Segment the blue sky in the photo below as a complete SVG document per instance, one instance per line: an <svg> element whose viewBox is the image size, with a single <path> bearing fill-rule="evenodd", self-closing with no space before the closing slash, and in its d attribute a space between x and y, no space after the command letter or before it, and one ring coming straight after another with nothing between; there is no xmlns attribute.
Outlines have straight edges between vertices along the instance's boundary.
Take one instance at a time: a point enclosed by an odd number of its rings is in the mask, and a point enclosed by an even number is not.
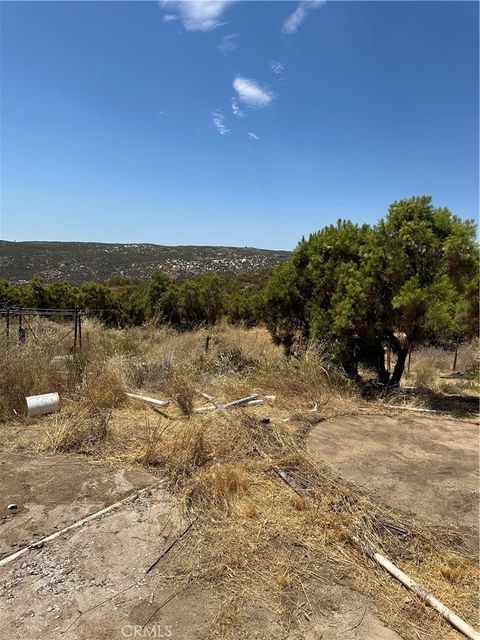
<svg viewBox="0 0 480 640"><path fill-rule="evenodd" d="M429 193L437 205L446 206L463 217L478 216L478 3L474 2L168 2L1 2L1 71L2 109L1 238L12 240L78 240L293 248L301 237L341 218L372 223L385 214L389 204L399 198Z"/></svg>

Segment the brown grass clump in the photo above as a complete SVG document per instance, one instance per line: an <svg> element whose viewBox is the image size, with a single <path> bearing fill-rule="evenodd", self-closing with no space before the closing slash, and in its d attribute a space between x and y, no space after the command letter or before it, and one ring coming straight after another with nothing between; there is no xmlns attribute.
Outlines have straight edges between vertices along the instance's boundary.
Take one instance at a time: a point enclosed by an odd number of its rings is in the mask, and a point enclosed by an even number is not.
<svg viewBox="0 0 480 640"><path fill-rule="evenodd" d="M85 382L84 393L90 402L99 409L107 409L119 406L126 401L125 370L125 365L121 359L116 358L98 364L93 371L88 373Z"/></svg>
<svg viewBox="0 0 480 640"><path fill-rule="evenodd" d="M45 435L44 449L54 452L78 452L89 453L100 443L104 441L107 436L108 425L110 418L110 413L96 411L91 413L85 414L75 419L63 416L59 419L51 426L47 428Z"/></svg>
<svg viewBox="0 0 480 640"><path fill-rule="evenodd" d="M164 458L162 451L162 435L166 428L168 428L168 422L164 427L162 423L159 423L152 425L147 421L144 432L138 440L138 445L133 454L133 460L138 463L148 466L154 466L163 464Z"/></svg>
<svg viewBox="0 0 480 640"><path fill-rule="evenodd" d="M230 463L222 465L214 465L196 476L194 480L189 483L186 489L185 498L185 503L188 509L193 511L200 506L204 509L207 508L229 512L232 504L235 500L245 492L247 485L247 476L241 468L242 467Z"/></svg>
<svg viewBox="0 0 480 640"><path fill-rule="evenodd" d="M159 466L163 468L173 490L184 486L191 476L211 459L211 452L208 441L201 426L183 418L179 420L172 420L166 415L153 424L147 419L143 428L136 427L131 447L124 452L127 461L143 464L147 466ZM117 434L114 438L119 438L124 442L125 436Z"/></svg>
<svg viewBox="0 0 480 640"><path fill-rule="evenodd" d="M184 374L177 374L167 384L165 388L168 395L172 398L176 405L184 416L190 416L193 412L195 396L198 394L191 380Z"/></svg>
<svg viewBox="0 0 480 640"><path fill-rule="evenodd" d="M207 442L201 429L195 426L188 429L174 441L170 441L169 455L166 455L166 466L171 476L176 480L191 476L195 471L203 466L210 457L210 453Z"/></svg>

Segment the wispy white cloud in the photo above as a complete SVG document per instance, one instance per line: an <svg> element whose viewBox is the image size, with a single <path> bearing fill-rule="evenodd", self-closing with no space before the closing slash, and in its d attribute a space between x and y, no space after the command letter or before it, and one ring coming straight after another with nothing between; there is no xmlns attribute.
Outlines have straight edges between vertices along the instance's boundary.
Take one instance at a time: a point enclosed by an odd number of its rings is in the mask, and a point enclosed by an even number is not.
<svg viewBox="0 0 480 640"><path fill-rule="evenodd" d="M187 30L196 31L209 31L223 24L222 15L229 5L233 4L237 0L160 0L160 5L169 11L164 18L168 21L177 18L181 19L184 26Z"/></svg>
<svg viewBox="0 0 480 640"><path fill-rule="evenodd" d="M270 66L271 71L276 74L278 75L283 74L284 69L284 65L281 63L277 61L271 61Z"/></svg>
<svg viewBox="0 0 480 640"><path fill-rule="evenodd" d="M178 19L178 16L174 14L165 14L163 17L163 22L167 22L174 21Z"/></svg>
<svg viewBox="0 0 480 640"><path fill-rule="evenodd" d="M232 111L235 116L239 118L243 118L245 114L243 112L238 104L237 98L233 97L232 96L231 103Z"/></svg>
<svg viewBox="0 0 480 640"><path fill-rule="evenodd" d="M261 87L256 81L240 76L236 76L233 83L233 86L238 95L239 99L251 107L264 107L270 104L274 98L274 94L270 91Z"/></svg>
<svg viewBox="0 0 480 640"><path fill-rule="evenodd" d="M283 33L288 34L292 34L296 32L307 16L309 12L325 4L326 0L302 0L298 5L294 12L290 14L284 23L282 29Z"/></svg>
<svg viewBox="0 0 480 640"><path fill-rule="evenodd" d="M218 49L225 55L227 55L235 50L238 46L237 37L238 39L238 34L234 33L236 34L232 34L224 36L218 45Z"/></svg>
<svg viewBox="0 0 480 640"><path fill-rule="evenodd" d="M253 132L248 132L248 136L252 139L256 141L258 141L260 138Z"/></svg>
<svg viewBox="0 0 480 640"><path fill-rule="evenodd" d="M220 111L212 113L213 119L212 121L219 134L223 136L228 134L232 131L226 127L225 122L225 117Z"/></svg>

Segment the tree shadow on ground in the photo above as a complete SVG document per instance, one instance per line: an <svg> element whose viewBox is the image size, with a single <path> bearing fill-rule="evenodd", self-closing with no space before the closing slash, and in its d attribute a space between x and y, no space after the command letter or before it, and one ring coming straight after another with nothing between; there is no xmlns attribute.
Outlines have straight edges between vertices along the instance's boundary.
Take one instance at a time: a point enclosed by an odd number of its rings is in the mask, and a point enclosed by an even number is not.
<svg viewBox="0 0 480 640"><path fill-rule="evenodd" d="M401 405L403 404L414 407L417 403L419 408L423 408L435 411L443 412L457 418L479 418L479 403L480 399L478 395L471 395L459 393L455 393L447 394L443 392L431 389L426 389L416 388L408 391L399 389L390 393L386 397L391 403Z"/></svg>

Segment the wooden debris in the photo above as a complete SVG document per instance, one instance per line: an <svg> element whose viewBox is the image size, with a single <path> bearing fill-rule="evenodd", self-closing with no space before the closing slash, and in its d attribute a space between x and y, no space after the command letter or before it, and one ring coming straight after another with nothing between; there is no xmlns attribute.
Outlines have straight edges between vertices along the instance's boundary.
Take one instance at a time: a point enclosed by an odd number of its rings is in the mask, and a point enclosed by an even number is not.
<svg viewBox="0 0 480 640"><path fill-rule="evenodd" d="M166 556L176 543L182 539L191 528L195 521L193 521L170 543L167 546L161 554L148 568L145 573L145 576L152 571L162 559Z"/></svg>
<svg viewBox="0 0 480 640"><path fill-rule="evenodd" d="M404 537L411 536L411 532L406 528L399 524L380 517L374 520L374 528L378 531L383 531L388 530L394 533Z"/></svg>
<svg viewBox="0 0 480 640"><path fill-rule="evenodd" d="M298 494L304 498L308 499L309 496L305 489L298 483L285 471L276 466L273 467L273 471L287 484Z"/></svg>

